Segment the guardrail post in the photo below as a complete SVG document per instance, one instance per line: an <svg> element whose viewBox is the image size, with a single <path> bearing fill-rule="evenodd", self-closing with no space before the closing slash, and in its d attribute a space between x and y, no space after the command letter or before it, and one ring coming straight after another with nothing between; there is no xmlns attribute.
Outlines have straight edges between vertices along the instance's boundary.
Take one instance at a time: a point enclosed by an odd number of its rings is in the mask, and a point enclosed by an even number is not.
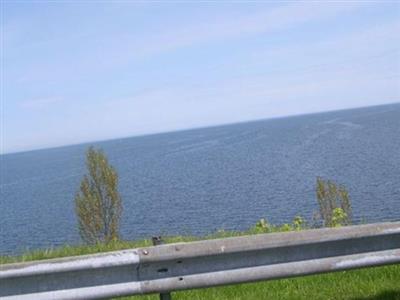
<svg viewBox="0 0 400 300"><path fill-rule="evenodd" d="M164 242L161 237L162 236L155 236L157 237L152 237L152 242L154 246L156 246L164 244ZM170 300L172 299L170 291L165 293L160 293L160 300Z"/></svg>

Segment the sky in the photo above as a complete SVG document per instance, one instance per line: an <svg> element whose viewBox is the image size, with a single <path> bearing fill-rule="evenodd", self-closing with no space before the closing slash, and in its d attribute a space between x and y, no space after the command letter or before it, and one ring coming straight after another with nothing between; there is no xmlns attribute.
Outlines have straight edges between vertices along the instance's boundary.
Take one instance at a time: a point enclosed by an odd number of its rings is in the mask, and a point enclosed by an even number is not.
<svg viewBox="0 0 400 300"><path fill-rule="evenodd" d="M400 102L400 1L395 1L295 1L257 2L233 1L229 2L203 1L190 2L174 1L1 1L1 125L0 154L100 140L268 118L396 102Z"/></svg>

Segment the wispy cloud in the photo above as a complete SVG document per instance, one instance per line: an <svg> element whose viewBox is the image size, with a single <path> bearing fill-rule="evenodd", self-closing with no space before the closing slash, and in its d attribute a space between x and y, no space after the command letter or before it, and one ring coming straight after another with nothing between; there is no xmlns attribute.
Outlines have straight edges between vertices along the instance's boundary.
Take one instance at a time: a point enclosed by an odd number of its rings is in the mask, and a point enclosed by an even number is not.
<svg viewBox="0 0 400 300"><path fill-rule="evenodd" d="M266 74L269 74L275 77L283 73L285 77L289 78L295 75L303 77L313 73L317 74L322 71L329 72L330 70L345 69L357 69L370 67L373 65L380 65L387 71L378 73L387 75L390 69L398 74L400 70L400 40L397 38L400 33L400 21L394 20L371 26L364 28L353 29L337 36L328 37L321 40L311 41L297 43L283 46L273 46L262 49L254 49L247 57L246 61L241 61L241 66L250 69L257 69L257 67L264 66Z"/></svg>
<svg viewBox="0 0 400 300"><path fill-rule="evenodd" d="M256 12L237 13L230 13L213 18L194 19L185 23L166 26L157 32L145 30L141 33L124 29L117 33L104 31L101 35L75 34L73 39L69 38L63 43L57 42L53 39L36 45L33 52L40 52L43 47L49 55L31 63L28 70L19 78L24 78L25 82L35 82L47 80L53 82L60 77L74 78L76 80L90 75L94 72L112 72L131 64L140 63L159 55L167 54L182 49L217 43L228 43L240 39L262 35L267 37L269 34L287 31L303 24L328 21L341 14L369 6L369 3L351 2L324 3L312 2L287 3L276 7L265 7ZM58 64L62 64L63 74L54 75ZM67 51L72 43L78 47L72 51ZM63 63L59 61L59 54L63 54ZM7 52L12 56L12 51ZM86 45L82 48L78 46Z"/></svg>
<svg viewBox="0 0 400 300"><path fill-rule="evenodd" d="M109 36L104 42L108 45L115 45L120 58L140 58L183 48L214 42L226 42L230 40L262 34L265 34L282 31L305 23L319 21L326 21L342 13L347 12L366 6L366 3L356 2L329 3L307 2L292 3L274 8L264 9L255 13L240 14L240 15L235 14L201 23L187 24L178 28L167 28L159 33L142 37L133 36L128 34L116 36ZM125 47L118 47L122 41Z"/></svg>
<svg viewBox="0 0 400 300"><path fill-rule="evenodd" d="M320 53L322 51L329 51L338 55L337 51L341 51L342 53L359 55L365 53L380 51L389 47L394 44L400 46L400 42L397 37L400 32L400 20L391 20L366 27L354 29L350 29L345 32L335 36L329 36L323 39L315 41L309 41L302 43L297 43L286 48L278 47L270 47L264 50L264 54L277 55L285 55L289 56L295 53L301 53L307 50L307 53L316 54ZM256 53L262 53L259 48Z"/></svg>

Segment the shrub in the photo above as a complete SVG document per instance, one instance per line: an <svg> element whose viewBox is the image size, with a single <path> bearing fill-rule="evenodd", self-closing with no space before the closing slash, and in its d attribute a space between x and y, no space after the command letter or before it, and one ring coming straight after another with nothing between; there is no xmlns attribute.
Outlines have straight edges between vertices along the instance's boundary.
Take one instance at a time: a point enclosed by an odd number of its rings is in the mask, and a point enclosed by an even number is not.
<svg viewBox="0 0 400 300"><path fill-rule="evenodd" d="M256 233L265 233L269 231L271 226L266 219L263 218L259 220L251 230L252 231Z"/></svg>
<svg viewBox="0 0 400 300"><path fill-rule="evenodd" d="M263 218L258 221L257 221L255 225L249 229L249 232L253 234L264 233L277 232L294 231L299 231L306 228L306 223L303 217L299 216L296 216L293 220L291 224L287 223L285 223L281 225L274 225L270 224L267 220Z"/></svg>
<svg viewBox="0 0 400 300"><path fill-rule="evenodd" d="M342 208L336 208L333 210L332 219L332 227L339 227L348 223L347 221L346 221L348 217L347 215Z"/></svg>
<svg viewBox="0 0 400 300"><path fill-rule="evenodd" d="M278 231L281 232L293 231L293 227L290 224L286 223L284 224L278 228Z"/></svg>
<svg viewBox="0 0 400 300"><path fill-rule="evenodd" d="M306 223L305 225L305 221L301 216L297 216L293 219L292 224L293 222L293 228L297 231L303 230L302 229L305 227Z"/></svg>
<svg viewBox="0 0 400 300"><path fill-rule="evenodd" d="M330 227L334 227L351 224L351 204L349 196L347 189L343 186L341 186L330 180L325 180L319 177L317 179L316 193L320 211L320 216L324 222L324 226Z"/></svg>
<svg viewBox="0 0 400 300"><path fill-rule="evenodd" d="M78 227L81 238L88 244L94 244L102 242L107 243L119 239L119 223L122 210L121 198L118 191L118 176L116 171L108 162L108 160L102 150L95 150L92 146L87 150L86 163L88 174L86 174L81 182L79 191L75 197L75 206L78 222Z"/></svg>

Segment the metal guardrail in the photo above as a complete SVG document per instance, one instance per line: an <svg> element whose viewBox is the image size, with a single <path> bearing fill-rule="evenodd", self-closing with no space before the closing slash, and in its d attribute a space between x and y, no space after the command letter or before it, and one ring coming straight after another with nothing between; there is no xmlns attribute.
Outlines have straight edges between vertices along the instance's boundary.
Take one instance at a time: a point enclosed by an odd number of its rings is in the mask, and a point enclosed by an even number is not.
<svg viewBox="0 0 400 300"><path fill-rule="evenodd" d="M165 293L171 291L290 277L389 264L400 263L400 222L393 222L336 228L308 230L293 232L264 234L185 243L168 244L151 247L98 254L13 264L0 265L0 298L4 300L19 299L97 299L151 293Z"/></svg>

